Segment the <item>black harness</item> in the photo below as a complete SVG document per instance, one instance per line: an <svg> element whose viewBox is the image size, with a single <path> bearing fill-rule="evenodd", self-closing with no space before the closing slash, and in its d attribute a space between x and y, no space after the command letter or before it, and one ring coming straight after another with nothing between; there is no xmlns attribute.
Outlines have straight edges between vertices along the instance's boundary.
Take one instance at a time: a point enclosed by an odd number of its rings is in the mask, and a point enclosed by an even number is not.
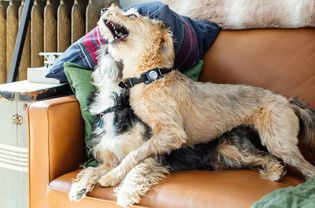
<svg viewBox="0 0 315 208"><path fill-rule="evenodd" d="M166 74L175 69L172 68L154 68L150 70L141 74L140 78L129 78L125 80L120 82L119 85L121 88L128 89L138 84L143 83L148 84L154 81L162 78Z"/></svg>

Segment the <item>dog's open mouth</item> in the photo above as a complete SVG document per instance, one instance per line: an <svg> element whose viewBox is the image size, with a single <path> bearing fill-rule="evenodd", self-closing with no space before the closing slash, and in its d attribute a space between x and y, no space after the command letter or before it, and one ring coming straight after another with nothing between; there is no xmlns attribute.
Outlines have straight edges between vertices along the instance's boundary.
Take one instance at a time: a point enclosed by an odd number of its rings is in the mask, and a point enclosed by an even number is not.
<svg viewBox="0 0 315 208"><path fill-rule="evenodd" d="M128 37L128 33L129 34L127 29L123 26L113 22L109 20L104 20L105 25L106 25L111 32L113 36L114 40L112 41L116 41L118 40L122 41L126 39Z"/></svg>

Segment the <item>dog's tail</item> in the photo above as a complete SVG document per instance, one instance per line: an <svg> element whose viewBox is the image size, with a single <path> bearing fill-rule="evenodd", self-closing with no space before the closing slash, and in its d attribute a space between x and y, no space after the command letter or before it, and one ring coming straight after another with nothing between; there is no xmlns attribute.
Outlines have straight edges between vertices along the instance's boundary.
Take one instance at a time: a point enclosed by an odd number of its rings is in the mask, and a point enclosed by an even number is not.
<svg viewBox="0 0 315 208"><path fill-rule="evenodd" d="M300 120L300 134L302 141L303 144L308 146L312 148L315 148L315 111L308 106L308 105L299 99L295 97L293 97L289 99L289 101L291 106Z"/></svg>

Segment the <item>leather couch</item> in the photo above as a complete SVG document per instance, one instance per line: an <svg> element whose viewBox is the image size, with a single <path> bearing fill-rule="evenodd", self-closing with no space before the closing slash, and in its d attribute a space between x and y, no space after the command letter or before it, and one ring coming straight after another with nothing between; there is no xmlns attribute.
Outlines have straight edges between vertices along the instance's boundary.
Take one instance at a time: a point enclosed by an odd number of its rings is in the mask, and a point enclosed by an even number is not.
<svg viewBox="0 0 315 208"><path fill-rule="evenodd" d="M201 76L201 81L210 81L218 83L240 83L264 87L287 96L298 96L306 101L315 108L315 29L305 28L303 29L267 29L236 31L222 31L213 45L204 57L205 66ZM80 114L78 102L73 95L32 103L28 109L29 121L29 208L60 208L71 207L75 208L88 207L98 208L111 207L116 207L112 188L104 188L97 186L86 198L79 202L70 202L67 197L71 184L71 180L75 177L81 164L86 160L83 137L83 124ZM191 171L171 173L164 181L157 185L153 186L137 207L177 208L208 207L206 208L250 207L254 202L273 190L298 184L303 182L302 178L292 170L279 182L272 182L261 178L256 170L201 171L193 170ZM306 147L301 148L306 158L315 164L315 157L311 155L311 150Z"/></svg>

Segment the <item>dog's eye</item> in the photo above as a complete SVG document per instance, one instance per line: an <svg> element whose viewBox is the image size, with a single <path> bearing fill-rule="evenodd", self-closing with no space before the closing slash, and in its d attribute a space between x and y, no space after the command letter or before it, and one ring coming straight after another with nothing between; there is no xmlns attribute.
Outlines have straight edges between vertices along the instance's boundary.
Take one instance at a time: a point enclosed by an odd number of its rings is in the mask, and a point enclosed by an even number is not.
<svg viewBox="0 0 315 208"><path fill-rule="evenodd" d="M101 17L108 9L106 8L102 8L100 13Z"/></svg>
<svg viewBox="0 0 315 208"><path fill-rule="evenodd" d="M139 17L135 14L130 14L128 15L126 16L128 17Z"/></svg>

